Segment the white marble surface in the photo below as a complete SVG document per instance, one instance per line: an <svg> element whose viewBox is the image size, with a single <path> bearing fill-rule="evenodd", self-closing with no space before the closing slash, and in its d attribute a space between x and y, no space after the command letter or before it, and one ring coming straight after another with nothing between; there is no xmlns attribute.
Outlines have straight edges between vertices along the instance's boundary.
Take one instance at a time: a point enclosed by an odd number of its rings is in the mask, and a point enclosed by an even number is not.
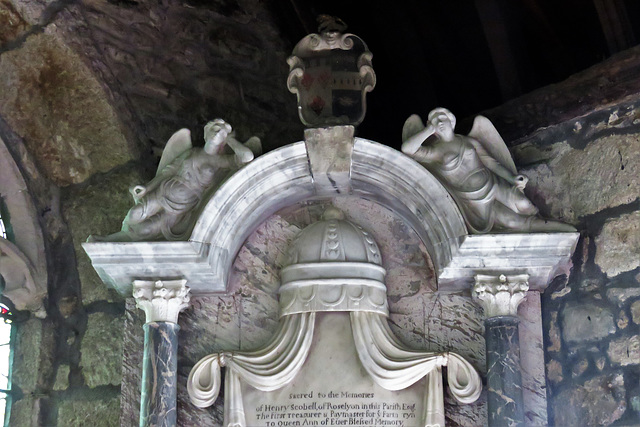
<svg viewBox="0 0 640 427"><path fill-rule="evenodd" d="M355 138L350 171L352 195L331 198L332 203L345 211L347 217L371 231L382 253L382 266L386 269L391 328L403 341L415 348L434 351L453 350L468 358L481 373L484 368L484 344L481 312L468 297L469 283L475 274L501 272L528 273L540 289L556 272L567 270L578 233L522 235L518 234L467 236L463 219L453 200L436 179L418 164L395 150L367 140ZM186 278L195 296L194 307L181 316L181 363L187 368L207 354L219 350L260 348L276 329L278 305L276 295L279 284L278 274L285 262L284 252L298 230L317 219L324 209L313 181L304 142L299 142L261 156L230 178L206 204L189 242L89 243L84 245L102 279L124 294L131 293L131 283L133 279ZM482 425L486 419L486 410L483 398L470 408L447 405L448 417L460 425ZM182 406L182 417L192 420L207 417ZM544 382L534 383L530 386L537 395ZM447 294L461 289L468 294ZM206 296L224 291L220 297Z"/></svg>
<svg viewBox="0 0 640 427"><path fill-rule="evenodd" d="M468 235L463 238L457 252L452 258L450 264L446 266L439 276L439 289L445 291L456 291L469 289L476 274L490 275L529 274L529 286L531 290L543 291L555 276L562 274L568 275L571 267L571 257L575 249L580 233L572 232L567 233L540 233L526 234L518 233L500 234Z"/></svg>
<svg viewBox="0 0 640 427"><path fill-rule="evenodd" d="M452 198L434 176L416 162L396 150L365 139L355 138L350 172L353 195L372 200L396 213L416 232L430 256L436 269L440 288L449 291L467 290L475 274L530 274L530 289L543 290L555 275L568 272L579 233L552 233L468 235L461 213ZM102 280L125 295L130 295L132 279L186 277L194 295L221 292L228 288L228 275L236 255L246 239L265 218L282 208L319 197L311 172L304 142L298 142L263 155L239 171L220 187L203 209L189 242L87 243L83 244Z"/></svg>
<svg viewBox="0 0 640 427"><path fill-rule="evenodd" d="M318 387L340 397L366 397L374 405L324 402L320 407L318 400L313 400L314 390L290 394L290 399L306 396L309 400L301 409L318 411L298 414L305 422L324 415L326 424L340 425L409 425L403 419L417 418L416 425L444 425L445 420L442 366L447 366L449 393L463 404L475 403L482 391L482 383L479 375L470 363L453 351L437 352L410 349L400 342L388 324L386 289L379 247L372 236L356 223L346 220L343 212L333 206L324 210L321 220L307 226L296 236L289 250L288 264L281 272L281 276L291 276L279 286L281 313L278 330L265 346L250 352L215 352L200 359L189 374L187 386L191 402L202 409L211 406L217 399L221 385L221 368L226 366L224 424L228 426L261 425L271 425L274 419L295 425L296 405L268 401L264 405L269 408L278 408L279 413L264 413L263 407L246 400L240 390L245 384L264 392L263 399L297 381L303 364L307 363L312 345L317 344L316 351L320 353L324 368L313 369L314 377L305 379L303 385L316 382ZM349 372L364 369L377 386L396 392L392 397L397 398L402 391L426 377L422 411L415 413L415 404L403 405L392 399L388 406L390 411L410 406L412 414L384 414L366 413L362 409L383 407L390 399L360 392L355 396L344 390L330 391L340 383L324 373L326 368ZM352 340L335 339L350 331L352 335L359 362L346 364L338 355L351 347ZM348 387L370 389L370 381L362 382L363 378L346 378ZM247 424L247 405L255 406L257 425L251 419ZM376 300L362 288L373 287L381 293ZM327 319L343 319L349 311L349 321L336 324ZM313 333L317 315L323 318L326 324L319 320L318 333ZM379 281L371 279L372 268ZM298 291L290 299L289 289ZM284 272L299 267L293 274ZM342 412L334 414L332 410L340 408ZM317 390L317 396L327 395Z"/></svg>
<svg viewBox="0 0 640 427"><path fill-rule="evenodd" d="M374 200L392 210L402 217L408 225L414 229L424 244L438 272L442 271L450 263L457 252L461 238L467 234L463 218L453 199L436 178L423 167L400 152L375 142L360 138L356 138L353 155L351 174L352 184L355 193L370 200Z"/></svg>
<svg viewBox="0 0 640 427"><path fill-rule="evenodd" d="M222 398L208 411L199 410L189 403L186 390L187 375L194 364L207 354L227 350L250 350L262 347L276 331L278 320L277 290L279 286L278 275L286 260L286 251L300 229L318 219L328 204L320 202L303 202L279 212L265 221L247 240L232 268L229 291L221 296L196 296L192 298L192 306L180 315L180 380L178 384L179 414L178 425L219 425L222 421ZM481 309L471 301L470 296L436 293L435 273L426 249L417 235L396 213L381 205L355 196L333 198L331 203L344 211L348 218L370 230L381 251L383 267L389 272L387 279L390 311L389 323L395 335L412 349L424 351L456 351L469 360L480 373L484 371L483 317ZM486 404L483 394L475 404L461 405L445 396L445 414L447 423L455 425L482 425L486 423ZM130 385L123 385L123 390L137 386L135 380L129 376Z"/></svg>
<svg viewBox="0 0 640 427"><path fill-rule="evenodd" d="M236 254L249 234L267 217L278 209L312 196L314 192L304 143L300 142L278 149L260 157L239 171L220 187L204 208L188 242L101 242L83 243L83 247L91 259L94 267L103 281L124 295L131 295L131 282L136 279L186 278L193 294L207 294L224 291L227 287L228 274Z"/></svg>
<svg viewBox="0 0 640 427"><path fill-rule="evenodd" d="M210 249L209 245L191 242L92 242L83 243L83 247L91 259L93 266L103 282L125 296L132 296L132 284L134 280L146 279L148 280L184 278L197 293L211 289L221 291L225 290L220 285L216 286L215 276L210 266L206 261Z"/></svg>
<svg viewBox="0 0 640 427"><path fill-rule="evenodd" d="M498 275L475 275L475 283L472 288L472 297L483 307L484 313L486 318L501 316L517 316L517 310L519 305L525 296L529 288L528 283L528 274L523 274L506 276L502 274Z"/></svg>
<svg viewBox="0 0 640 427"><path fill-rule="evenodd" d="M186 279L176 280L155 281L135 280L133 283L133 296L136 300L137 307L145 312L146 323L157 322L169 322L177 324L179 313L189 305L190 298L189 293L189 289L186 285Z"/></svg>
<svg viewBox="0 0 640 427"><path fill-rule="evenodd" d="M345 219L344 212L334 207L330 207L322 214L322 220L308 226L298 234L288 251L287 265L280 271L281 286L278 291L282 316L313 311L367 311L388 315L387 290L384 282L386 271L381 265L382 261L379 247L369 232L358 225Z"/></svg>
<svg viewBox="0 0 640 427"><path fill-rule="evenodd" d="M354 126L334 126L326 128L314 128L305 130L305 143L315 187L318 194L331 195L352 193L350 175L355 130Z"/></svg>
<svg viewBox="0 0 640 427"><path fill-rule="evenodd" d="M348 313L318 313L316 335L307 360L298 375L290 384L279 390L267 393L256 390L249 386L243 386L247 426L270 426L273 421L277 427L279 421L302 422L301 416L306 413L312 415L307 418L314 421L328 421L328 425L346 425L361 426L382 425L382 419L391 423L387 425L404 426L417 425L422 413L425 388L424 379L403 391L390 391L378 386L362 367L355 346Z"/></svg>
<svg viewBox="0 0 640 427"><path fill-rule="evenodd" d="M170 278L183 277L187 279L194 295L225 291L228 283L228 273L237 253L246 239L268 216L285 207L318 197L309 166L309 162L304 142L298 142L268 153L258 158L240 170L221 186L205 206L195 226L189 242L83 243L84 247L103 281L125 295L131 295L131 280L143 278ZM466 231L462 217L453 200L435 178L421 166L398 151L371 141L356 138L351 163L351 182L353 194L378 203L397 213L418 235L427 249L438 271L442 271L451 262Z"/></svg>
<svg viewBox="0 0 640 427"><path fill-rule="evenodd" d="M476 116L471 130L468 136L454 133L456 118L448 109L440 107L432 110L428 116L426 127L418 115L411 115L404 124L402 135L403 142L402 151L413 158L434 173L455 199L461 209L471 234L481 234L505 230L512 232L552 232L575 231L574 226L551 220L545 220L537 216L538 210L523 192L529 178L518 174L510 153L504 141L490 120L483 116Z"/></svg>

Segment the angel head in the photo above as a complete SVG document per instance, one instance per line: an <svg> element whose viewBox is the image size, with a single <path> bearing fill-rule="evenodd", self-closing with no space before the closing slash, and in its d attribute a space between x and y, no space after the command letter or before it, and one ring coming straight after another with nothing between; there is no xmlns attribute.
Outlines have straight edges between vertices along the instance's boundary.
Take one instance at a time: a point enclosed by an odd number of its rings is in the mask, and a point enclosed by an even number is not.
<svg viewBox="0 0 640 427"><path fill-rule="evenodd" d="M452 138L456 123L456 117L448 109L444 108L435 108L429 113L428 118L428 122L434 129L436 134L442 137L447 140Z"/></svg>
<svg viewBox="0 0 640 427"><path fill-rule="evenodd" d="M204 131L205 146L204 149L206 153L211 154L217 153L222 146L223 146L226 139L232 131L232 127L222 119L218 118L210 122L205 126Z"/></svg>

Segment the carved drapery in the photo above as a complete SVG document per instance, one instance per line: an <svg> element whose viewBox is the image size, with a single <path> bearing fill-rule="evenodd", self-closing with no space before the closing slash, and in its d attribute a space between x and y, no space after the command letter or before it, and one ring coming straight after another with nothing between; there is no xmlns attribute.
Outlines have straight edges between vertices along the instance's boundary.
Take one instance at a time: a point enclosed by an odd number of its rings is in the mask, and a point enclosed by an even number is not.
<svg viewBox="0 0 640 427"><path fill-rule="evenodd" d="M220 367L226 367L224 422L225 426L246 426L240 383L240 379L257 389L263 391L274 391L286 385L297 375L307 357L312 342L315 320L315 313L301 313L287 316L282 319L278 330L270 342L262 349L249 352L224 352L212 354L201 359L193 368L188 378L187 387L191 401L196 407L204 408L213 404L217 398L220 388Z"/></svg>
<svg viewBox="0 0 640 427"><path fill-rule="evenodd" d="M402 390L427 377L421 424L427 426L444 426L444 403L441 366L449 366L449 383L453 396L462 403L471 403L477 399L482 389L480 378L471 365L455 353L435 353L407 350L391 330L387 321L386 287L384 283L386 272L382 265L379 247L367 231L345 219L344 213L330 206L324 213L321 220L306 227L297 235L288 253L288 261L281 271L280 302L281 314L279 330L267 346L254 352L223 352L206 356L194 366L188 380L188 390L192 403L199 407L208 407L216 401L220 386L220 366L228 368L225 387L225 426L245 426L246 422L241 391L241 380L261 391L274 391L286 385L294 379L307 359L312 342L316 312L332 315L338 312L349 312L353 342L361 364L377 385L389 391Z"/></svg>
<svg viewBox="0 0 640 427"><path fill-rule="evenodd" d="M445 426L441 366L448 366L448 383L452 396L461 403L473 403L479 396L482 389L482 383L478 374L470 364L460 356L454 353L432 353L406 349L391 330L385 317L375 313L359 312L351 312L352 330L358 354L363 366L378 385L389 390L400 390L410 386L426 376L427 380L422 425L429 426Z"/></svg>
<svg viewBox="0 0 640 427"><path fill-rule="evenodd" d="M426 426L445 426L444 405L441 366L448 366L448 384L452 395L461 403L473 403L479 396L482 389L481 379L473 367L460 356L454 353L434 353L409 350L397 339L389 327L385 316L377 313L351 312L352 331L360 361L365 369L377 384L388 390L402 390L427 377L422 424ZM315 313L299 313L283 317L277 332L269 344L262 349L251 352L221 352L206 356L195 365L188 378L187 387L191 401L196 407L204 408L212 405L218 397L221 384L221 367L228 368L225 383L224 426L246 426L240 379L260 391L273 391L283 387L295 378L308 356L313 337L315 318Z"/></svg>

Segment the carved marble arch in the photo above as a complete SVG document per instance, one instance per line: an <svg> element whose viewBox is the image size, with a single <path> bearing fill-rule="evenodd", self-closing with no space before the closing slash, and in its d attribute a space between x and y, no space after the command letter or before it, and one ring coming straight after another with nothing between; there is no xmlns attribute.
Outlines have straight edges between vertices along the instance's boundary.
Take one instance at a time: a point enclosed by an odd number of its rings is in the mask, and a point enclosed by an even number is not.
<svg viewBox="0 0 640 427"><path fill-rule="evenodd" d="M305 142L301 141L264 154L238 171L219 188L204 207L188 242L133 242L111 245L100 242L82 244L92 260L94 267L104 282L124 295L131 295L131 282L136 279L163 277L182 277L188 281L192 294L206 294L226 291L228 275L236 255L246 239L265 218L283 208L304 200L323 198L329 196L318 191L312 174ZM435 178L417 163L400 152L372 141L355 137L350 168L350 181L353 195L375 201L400 215L419 235L440 275L455 257L463 237L467 234L463 219L452 198ZM146 261L143 265L139 263L140 256Z"/></svg>
<svg viewBox="0 0 640 427"><path fill-rule="evenodd" d="M569 270L570 265L567 256L575 246L577 233L557 233L469 235L461 213L451 196L434 176L413 160L400 152L370 140L355 138L352 148L347 149L347 189L338 187L338 191L327 191L327 174L314 176L310 166L310 156L305 141L294 143L260 156L233 175L217 190L204 207L188 241L142 242L128 242L124 244L84 243L83 247L92 260L93 266L104 282L125 296L131 295L133 279L180 278L186 279L193 295L223 292L227 289L229 272L235 257L246 239L259 225L263 219L283 208L304 200L332 197L341 194L350 194L374 201L398 214L418 235L425 246L437 273L438 286L454 291L468 290L476 273L489 274L506 266L520 274L528 274L530 290L543 290L553 277Z"/></svg>
<svg viewBox="0 0 640 427"><path fill-rule="evenodd" d="M0 137L0 195L8 217L3 219L9 223L13 234L7 237L14 242L0 237L0 273L5 278L6 286L4 294L19 310L32 310L38 315L44 315L42 304L43 299L46 294L47 279L46 260L43 235L37 219L35 208L30 198L26 184L18 167L3 141Z"/></svg>
<svg viewBox="0 0 640 427"><path fill-rule="evenodd" d="M180 419L198 420L199 425L208 425L210 414L200 409L213 405L220 389L224 387L224 425L260 425L260 418L256 419L256 402L268 402L304 389L320 391L328 387L313 373L327 367L326 354L319 348L345 342L353 328L355 337L367 337L356 342L369 342L369 337L398 337L404 345L420 350L408 357L420 364L410 368L419 375L404 384L388 366L375 368L375 363L360 362L372 370L362 378L350 371L356 359L346 359L345 366L337 362L334 369L342 373L333 385L343 382L346 391L359 392L370 384L368 378L378 378L365 390L374 391L380 402L401 397L421 402L424 396L442 396L442 380L438 386L430 383L442 376L442 371L430 369L442 352L456 358L449 351L458 353L480 372L484 372L484 355L481 313L468 296L436 293L436 274L426 247L407 221L388 206L363 194L339 195L311 197L280 209L272 215L265 217L244 242L230 269L229 284L224 296L196 297L192 302L198 308L182 315L182 340L195 343L200 337L212 337L210 341L181 349L183 360L189 365L196 362L186 383L191 402L178 407ZM359 312L349 313L337 311L326 313L300 313L284 303L293 314L278 318L278 300L282 309L284 291L283 284L297 281L282 266L301 260L292 257L291 247L309 248L309 254L317 252L297 233L318 224L329 205L338 208L357 227L370 233L386 271L384 301L389 296L389 328L386 315ZM482 424L482 403L468 407L447 399L445 416L461 425ZM331 351L336 361L358 348L362 358L370 353L352 343ZM281 365L268 358L271 349L290 341L286 358L277 353L286 362ZM225 366L227 382L220 385L220 366ZM431 414L425 402L415 415ZM355 292L358 307L366 306L360 294ZM455 363L451 359L448 372L455 372ZM276 397L265 398L264 391L273 392ZM367 327L375 327L388 333L373 332ZM460 321L457 310L464 312L464 323ZM393 361L408 354L394 354ZM232 302L243 307L227 307ZM307 275L310 264L303 264ZM428 372L428 379L419 381ZM350 332L333 334L337 330ZM446 379L457 378L454 373ZM376 349L384 346L376 342ZM385 343L398 341L390 338ZM256 365L256 354L261 362Z"/></svg>
<svg viewBox="0 0 640 427"><path fill-rule="evenodd" d="M260 224L265 218L283 208L307 200L327 198L328 194L317 194L304 142L298 142L263 155L237 173L219 189L206 205L192 233L191 242L209 244L207 260L216 278L215 283L219 290L225 289L228 282L227 275L236 255L246 239ZM350 170L351 195L372 201L396 213L415 231L424 245L437 271L442 272L457 252L463 237L467 234L463 218L453 200L440 183L422 167L398 151L372 141L355 137ZM191 291L196 292L192 284Z"/></svg>

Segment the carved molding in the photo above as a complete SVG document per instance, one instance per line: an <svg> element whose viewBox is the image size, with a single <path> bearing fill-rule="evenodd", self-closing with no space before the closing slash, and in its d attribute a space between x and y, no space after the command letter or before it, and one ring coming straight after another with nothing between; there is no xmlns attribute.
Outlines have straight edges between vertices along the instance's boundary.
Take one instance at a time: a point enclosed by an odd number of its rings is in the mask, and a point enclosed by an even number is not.
<svg viewBox="0 0 640 427"><path fill-rule="evenodd" d="M297 313L324 311L360 311L373 312L388 316L388 306L386 294L387 289L384 283L372 280L354 279L326 279L322 280L291 282L279 288L281 316Z"/></svg>
<svg viewBox="0 0 640 427"><path fill-rule="evenodd" d="M189 289L186 285L186 280L171 280L165 281L159 280L155 281L137 280L133 281L133 295L136 300L137 306L145 312L146 318L146 323L155 322L168 322L177 323L179 313L189 305L190 298Z"/></svg>
<svg viewBox="0 0 640 427"><path fill-rule="evenodd" d="M579 236L577 232L561 233L516 233L473 235L468 235L463 237L452 260L438 275L438 286L439 290L456 291L464 291L473 285L476 275L498 275L529 274L528 284L531 290L543 292L554 277L564 274L568 276L572 265L571 256L575 250Z"/></svg>
<svg viewBox="0 0 640 427"><path fill-rule="evenodd" d="M472 296L483 308L487 318L502 316L517 316L517 310L519 305L526 295L529 288L528 282L529 276L525 274L506 276L502 274L500 275L477 275L475 278L475 283L472 290Z"/></svg>
<svg viewBox="0 0 640 427"><path fill-rule="evenodd" d="M288 251L288 258L280 273L281 277L281 286L279 290L280 316L313 311L362 311L373 312L388 316L387 289L384 283L386 271L381 265L382 261L379 248L371 234L358 225L346 220L343 213L334 207L330 207L323 213L322 220L308 226L295 237Z"/></svg>

